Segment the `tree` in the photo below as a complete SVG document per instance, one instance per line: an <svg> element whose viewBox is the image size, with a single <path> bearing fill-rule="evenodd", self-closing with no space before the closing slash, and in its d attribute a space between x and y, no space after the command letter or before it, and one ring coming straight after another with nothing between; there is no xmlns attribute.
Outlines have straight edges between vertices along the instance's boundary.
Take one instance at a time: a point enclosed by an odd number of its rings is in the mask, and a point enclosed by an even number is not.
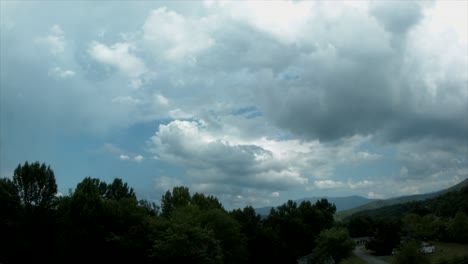
<svg viewBox="0 0 468 264"><path fill-rule="evenodd" d="M351 253L355 246L355 244L350 238L349 233L347 229L342 227L331 227L333 228L321 231L316 241L317 246L315 249L315 253L319 259L326 260L330 256L334 259L335 263L337 263L351 255Z"/></svg>
<svg viewBox="0 0 468 264"><path fill-rule="evenodd" d="M374 239L366 244L366 249L374 251L376 255L389 255L393 248L397 247L400 243L400 238L402 226L401 220L396 218L383 218L376 221L376 233Z"/></svg>
<svg viewBox="0 0 468 264"><path fill-rule="evenodd" d="M26 161L22 167L20 163L16 169L15 169L13 177L13 183L18 191L18 194L22 203L26 208L27 212L33 208L47 209L51 207L57 193L57 185L55 179L54 173L51 168L43 163L42 165L38 162L30 164Z"/></svg>
<svg viewBox="0 0 468 264"><path fill-rule="evenodd" d="M0 243L0 261L4 261L6 263L11 263L15 261L18 261L16 252L21 246L22 242L22 238L19 234L21 233L22 229L21 223L23 219L22 210L18 193L15 186L11 180L7 178L1 178L0 181Z"/></svg>
<svg viewBox="0 0 468 264"><path fill-rule="evenodd" d="M224 210L223 206L222 205L217 198L211 195L205 196L204 194L196 193L192 196L190 204L198 206L201 210L215 209L219 209Z"/></svg>
<svg viewBox="0 0 468 264"><path fill-rule="evenodd" d="M403 263L422 264L427 264L431 263L429 259L425 256L419 253L419 249L420 247L419 243L418 243L414 241L412 242L406 243L405 245L401 247L400 251L396 256L393 262L394 263Z"/></svg>
<svg viewBox="0 0 468 264"><path fill-rule="evenodd" d="M107 185L105 198L106 197L108 199L112 199L117 200L125 198L132 198L136 200L136 197L134 192L133 189L128 186L127 183L123 183L121 179L117 178L116 177L111 184Z"/></svg>
<svg viewBox="0 0 468 264"><path fill-rule="evenodd" d="M463 243L467 243L468 241L468 216L466 215L462 212L458 212L448 225L447 230L447 234L449 239L454 242Z"/></svg>
<svg viewBox="0 0 468 264"><path fill-rule="evenodd" d="M172 193L168 190L162 197L161 204L161 213L163 216L167 216L174 210L178 208L186 206L190 204L191 198L189 190L187 187L179 186L173 188Z"/></svg>
<svg viewBox="0 0 468 264"><path fill-rule="evenodd" d="M156 220L152 235L153 239L153 247L150 253L151 258L157 263L223 263L223 250L221 246L221 241L216 237L215 230L201 223L201 218L204 212L200 211L199 207L190 205L175 209L166 217Z"/></svg>

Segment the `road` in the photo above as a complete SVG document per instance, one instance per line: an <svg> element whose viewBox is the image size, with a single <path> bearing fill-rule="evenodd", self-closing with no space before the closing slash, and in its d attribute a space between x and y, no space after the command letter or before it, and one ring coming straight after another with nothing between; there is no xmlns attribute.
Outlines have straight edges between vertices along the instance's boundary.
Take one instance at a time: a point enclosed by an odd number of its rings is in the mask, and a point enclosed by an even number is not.
<svg viewBox="0 0 468 264"><path fill-rule="evenodd" d="M380 259L368 254L367 252L363 251L361 247L356 247L353 252L354 254L365 261L369 264L388 264L388 263Z"/></svg>

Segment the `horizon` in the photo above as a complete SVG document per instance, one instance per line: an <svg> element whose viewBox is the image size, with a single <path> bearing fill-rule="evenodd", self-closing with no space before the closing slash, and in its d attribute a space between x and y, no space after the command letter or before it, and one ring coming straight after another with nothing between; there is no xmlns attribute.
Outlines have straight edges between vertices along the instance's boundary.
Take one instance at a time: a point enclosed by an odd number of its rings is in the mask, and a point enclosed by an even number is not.
<svg viewBox="0 0 468 264"><path fill-rule="evenodd" d="M370 199L383 199L433 192L450 187L468 178L468 1L405 2L391 1L277 1L273 2L163 1L84 2L28 1L1 1L0 10L0 177L11 177L15 168L26 161L45 163L54 170L59 191L65 194L87 176L109 182L118 177L131 186L139 198L158 202L165 192L176 186L187 186L191 191L216 196L228 210L249 205L255 208L279 205L283 201L314 197L345 197L355 195Z"/></svg>

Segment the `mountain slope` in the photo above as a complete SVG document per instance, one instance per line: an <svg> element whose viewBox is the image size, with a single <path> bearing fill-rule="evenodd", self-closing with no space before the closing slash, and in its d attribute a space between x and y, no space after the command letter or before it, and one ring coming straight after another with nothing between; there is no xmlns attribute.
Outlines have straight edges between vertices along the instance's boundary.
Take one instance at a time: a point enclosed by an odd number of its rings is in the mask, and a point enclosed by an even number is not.
<svg viewBox="0 0 468 264"><path fill-rule="evenodd" d="M356 217L364 216L377 217L402 217L410 213L414 213L423 216L421 215L433 214L440 217L454 217L459 212L466 214L468 214L468 184L465 184L465 186L461 185L456 188L451 188L436 193L440 194L435 197L420 201L413 201L386 206L375 209L365 210L357 212L342 220L346 221L350 220Z"/></svg>
<svg viewBox="0 0 468 264"><path fill-rule="evenodd" d="M363 211L372 210L384 207L389 206L411 202L421 201L437 197L441 195L449 192L461 190L463 187L468 186L468 178L461 182L451 187L435 192L431 193L414 195L397 197L384 200L380 200L372 202L347 210L342 211L337 214L336 219L343 219L348 217L358 212Z"/></svg>

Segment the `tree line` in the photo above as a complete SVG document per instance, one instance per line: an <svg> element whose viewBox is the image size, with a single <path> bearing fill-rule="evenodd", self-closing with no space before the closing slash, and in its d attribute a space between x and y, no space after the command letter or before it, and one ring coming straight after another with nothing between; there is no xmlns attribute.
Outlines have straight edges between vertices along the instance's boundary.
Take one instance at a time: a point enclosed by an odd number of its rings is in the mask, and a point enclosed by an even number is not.
<svg viewBox="0 0 468 264"><path fill-rule="evenodd" d="M54 172L47 164L25 162L16 168L12 177L0 179L0 263L23 263L32 261L52 263L65 262L95 262L99 261L123 263L296 263L296 259L313 252L316 260L334 258L336 262L348 256L354 246L344 225L334 221L336 207L325 199L312 203L305 201L298 204L291 201L272 209L267 218L261 218L251 206L227 211L216 197L199 193L191 194L187 187L179 186L167 191L162 197L160 206L146 200L139 200L131 187L116 177L110 184L95 178L86 177L66 195L58 196Z"/></svg>
<svg viewBox="0 0 468 264"><path fill-rule="evenodd" d="M391 255L392 249L402 247L402 242L419 241L439 241L457 243L468 244L468 186L464 186L458 190L451 191L430 199L388 206L376 209L359 212L345 219L352 237L364 237L369 236L374 238L372 241L366 244L367 248L373 251L378 255Z"/></svg>

